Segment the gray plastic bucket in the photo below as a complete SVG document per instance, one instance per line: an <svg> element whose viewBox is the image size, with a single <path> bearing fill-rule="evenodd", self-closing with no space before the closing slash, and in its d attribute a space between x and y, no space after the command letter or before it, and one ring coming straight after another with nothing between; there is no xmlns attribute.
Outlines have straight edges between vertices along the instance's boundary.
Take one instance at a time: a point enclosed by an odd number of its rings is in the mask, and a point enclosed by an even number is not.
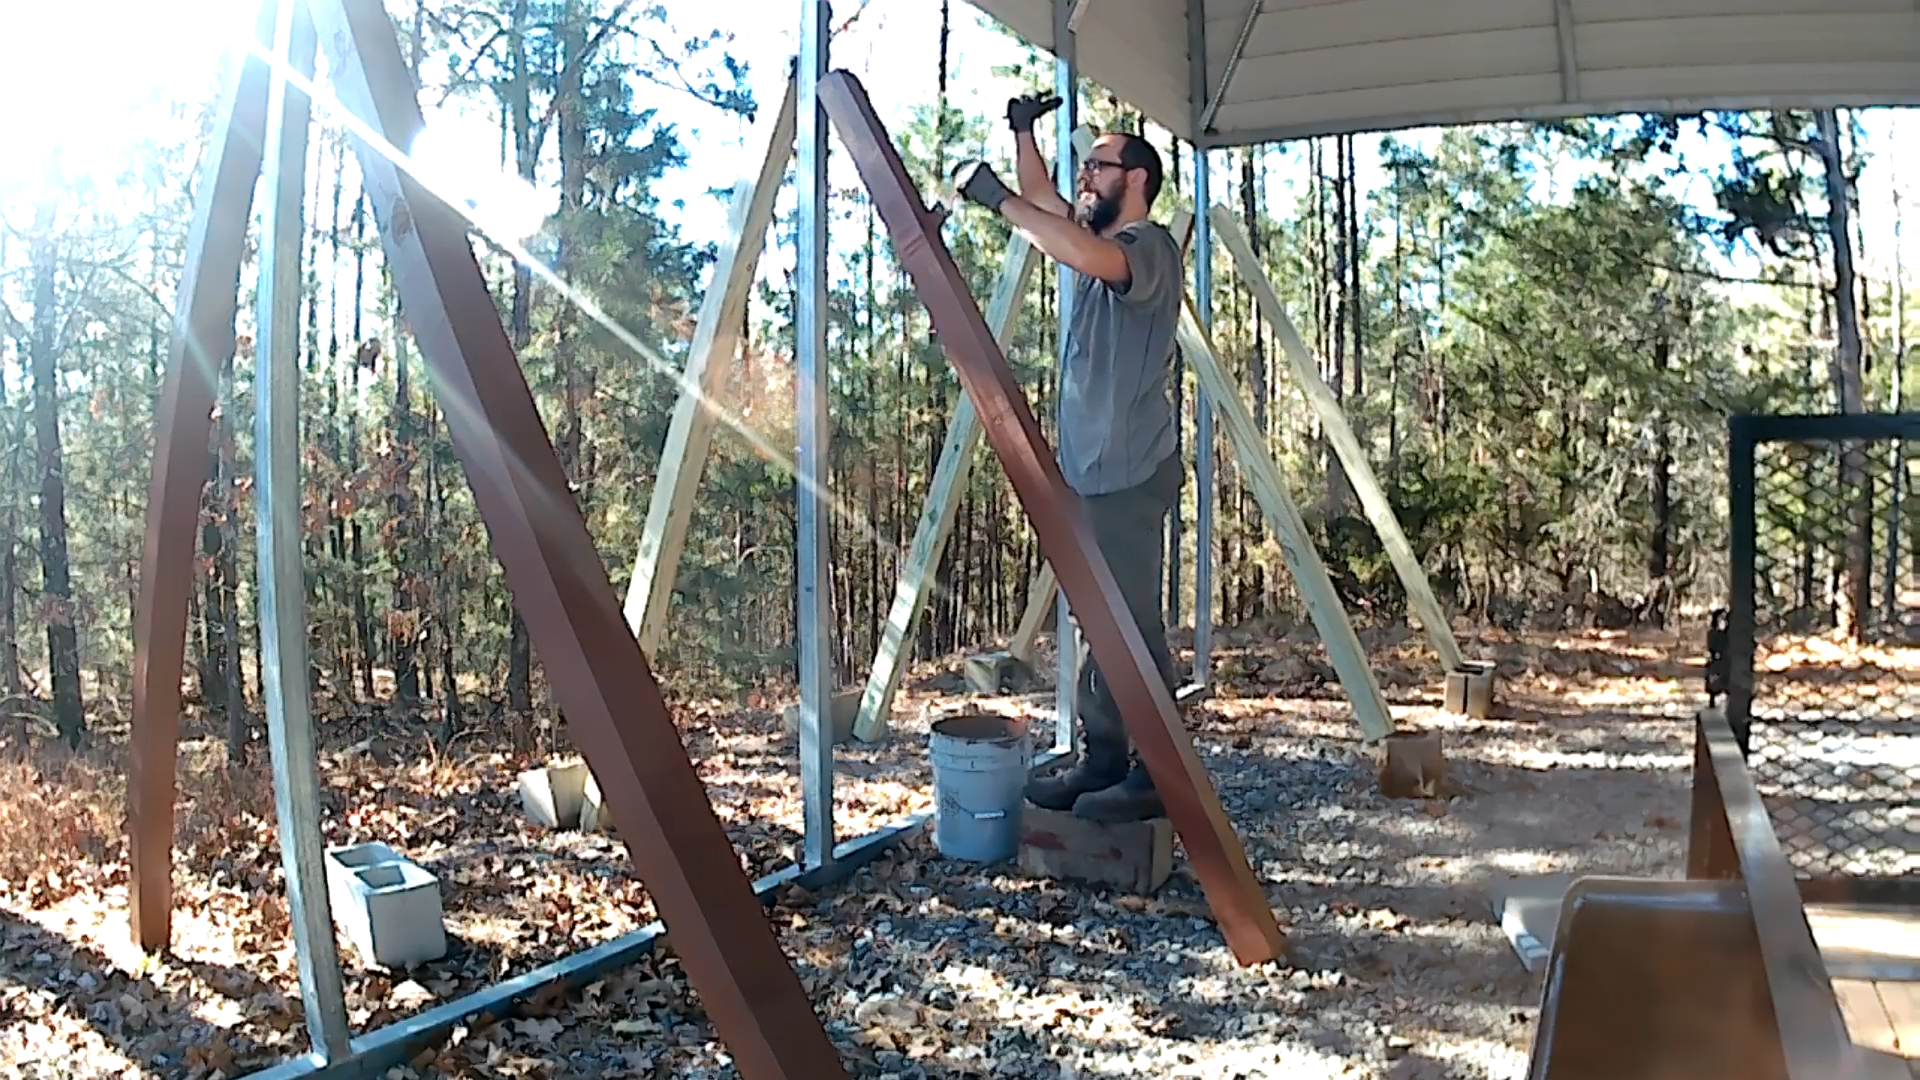
<svg viewBox="0 0 1920 1080"><path fill-rule="evenodd" d="M982 714L969 714L945 718L933 723L928 745L934 776L936 800L934 839L939 853L950 858L986 863L1008 860L1017 853L1021 829L1021 811L1032 751L1025 720Z"/></svg>

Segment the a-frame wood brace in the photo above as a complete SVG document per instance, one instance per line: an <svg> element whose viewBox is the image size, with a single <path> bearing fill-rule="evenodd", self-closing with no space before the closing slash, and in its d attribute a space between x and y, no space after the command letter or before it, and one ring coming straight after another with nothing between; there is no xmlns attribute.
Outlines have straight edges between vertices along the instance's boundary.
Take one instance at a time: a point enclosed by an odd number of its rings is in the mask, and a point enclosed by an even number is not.
<svg viewBox="0 0 1920 1080"><path fill-rule="evenodd" d="M1101 672L1111 681L1128 731L1150 772L1230 949L1243 964L1261 963L1281 956L1285 942L1242 846L1189 739L1173 699L1150 656L1077 500L1071 495L1025 397L939 233L939 216L927 210L859 81L847 71L830 72L818 94L892 238L897 257L914 282L945 351L982 422L986 436L1031 521L1044 554L1053 565Z"/></svg>
<svg viewBox="0 0 1920 1080"><path fill-rule="evenodd" d="M1241 228L1228 208L1217 204L1208 211L1213 228L1230 253L1242 280L1247 283L1289 362L1296 380L1336 453L1366 515L1383 544L1407 594L1409 607L1419 620L1442 667L1449 672L1461 670L1465 663L1450 625L1375 473L1338 401L1333 397Z"/></svg>
<svg viewBox="0 0 1920 1080"><path fill-rule="evenodd" d="M765 1080L846 1076L712 809L571 494L469 242L465 218L399 164L423 124L415 88L381 0L311 0L296 15L314 24L339 103L372 133L353 142L392 275L471 490L572 733L603 787L609 810L699 995L743 1076ZM214 360L232 351L240 265L261 158L267 91L264 64L244 63L218 122L212 158L199 189L160 410L137 626L130 827L134 935L144 948L163 950L169 941L177 716L194 537L210 439Z"/></svg>

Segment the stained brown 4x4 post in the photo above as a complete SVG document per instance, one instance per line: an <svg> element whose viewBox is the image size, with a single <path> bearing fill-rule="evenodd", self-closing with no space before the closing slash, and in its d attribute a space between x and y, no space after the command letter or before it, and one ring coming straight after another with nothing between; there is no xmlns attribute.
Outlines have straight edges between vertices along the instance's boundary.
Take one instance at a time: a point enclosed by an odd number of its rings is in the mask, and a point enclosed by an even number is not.
<svg viewBox="0 0 1920 1080"><path fill-rule="evenodd" d="M1161 681L1137 627L1129 619L1118 585L1042 436L1037 421L938 231L941 218L927 209L857 77L837 69L823 80L818 94L893 239L896 255L911 277L942 344L1032 525L1104 676L1112 682L1126 726L1150 772L1228 944L1243 965L1279 958L1285 942L1261 887L1184 728L1173 697Z"/></svg>
<svg viewBox="0 0 1920 1080"><path fill-rule="evenodd" d="M570 729L606 793L609 810L704 1005L744 1077L829 1078L845 1074L706 797L573 498L472 251L464 218L397 165L390 148L410 146L423 121L396 35L380 0L312 0L295 18L312 20L339 100L383 145L356 138L355 148L389 265L465 474ZM177 718L193 540L210 432L213 358L232 352L240 261L261 164L267 100L265 71L246 63L218 129L216 157L199 194L161 406L138 615L131 826L134 934L143 948L164 949L169 941ZM279 5L268 0L265 25Z"/></svg>

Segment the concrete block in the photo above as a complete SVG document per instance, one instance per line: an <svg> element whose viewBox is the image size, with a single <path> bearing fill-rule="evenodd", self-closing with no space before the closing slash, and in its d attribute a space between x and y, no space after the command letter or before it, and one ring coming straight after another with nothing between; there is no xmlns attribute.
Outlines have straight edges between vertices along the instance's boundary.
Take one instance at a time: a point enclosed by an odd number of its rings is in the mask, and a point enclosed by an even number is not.
<svg viewBox="0 0 1920 1080"><path fill-rule="evenodd" d="M524 772L518 777L518 790L524 813L534 824L549 828L574 828L579 824L585 784L590 772L583 762L549 766Z"/></svg>
<svg viewBox="0 0 1920 1080"><path fill-rule="evenodd" d="M997 650L966 658L964 665L964 674L969 688L972 692L985 695L1024 692L1034 688L1039 682L1037 674L1031 664L1004 650Z"/></svg>
<svg viewBox="0 0 1920 1080"><path fill-rule="evenodd" d="M1445 777L1445 761L1439 732L1398 731L1389 735L1384 742L1384 752L1377 776L1381 792L1391 798L1435 798L1442 794Z"/></svg>
<svg viewBox="0 0 1920 1080"><path fill-rule="evenodd" d="M1489 887L1488 894L1494 918L1524 968L1530 972L1538 972L1550 958L1561 911L1562 901L1573 879L1573 874L1559 873L1529 877L1515 876Z"/></svg>
<svg viewBox="0 0 1920 1080"><path fill-rule="evenodd" d="M612 831L612 822L606 811L602 794L596 777L589 772L585 781L579 819L579 827L582 832Z"/></svg>
<svg viewBox="0 0 1920 1080"><path fill-rule="evenodd" d="M1126 892L1152 894L1164 884L1172 870L1173 827L1167 818L1113 824L1091 821L1067 813L1026 805L1023 810L1019 865L1024 872L1037 876L1071 879L1109 885Z"/></svg>
<svg viewBox="0 0 1920 1080"><path fill-rule="evenodd" d="M1492 715L1494 700L1494 664L1486 661L1466 661L1462 668L1447 673L1445 681L1444 710L1449 713L1476 719L1486 719Z"/></svg>
<svg viewBox="0 0 1920 1080"><path fill-rule="evenodd" d="M834 744L845 744L851 737L854 724L857 718L864 688L841 691L832 696L830 715ZM799 707L797 703L784 709L782 715L783 727L787 734L797 738L799 733Z"/></svg>
<svg viewBox="0 0 1920 1080"><path fill-rule="evenodd" d="M447 945L438 880L434 875L382 844L372 843L329 850L326 859L329 898L337 928L365 962L390 968L400 968L438 959L446 955Z"/></svg>

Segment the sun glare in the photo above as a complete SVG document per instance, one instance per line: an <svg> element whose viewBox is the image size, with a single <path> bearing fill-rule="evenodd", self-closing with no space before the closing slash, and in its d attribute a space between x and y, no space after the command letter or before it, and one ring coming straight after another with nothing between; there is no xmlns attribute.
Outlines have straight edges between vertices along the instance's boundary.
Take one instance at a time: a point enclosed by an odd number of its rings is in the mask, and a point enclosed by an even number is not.
<svg viewBox="0 0 1920 1080"><path fill-rule="evenodd" d="M5 119L9 152L0 156L0 198L31 196L46 186L111 172L128 161L133 146L153 132L152 122L178 101L193 102L217 88L221 59L249 30L255 0L198 0L186 5L159 4L146 0L81 0L77 2L8 4L0 19L0 35L10 44L7 63L0 65L0 113Z"/></svg>

